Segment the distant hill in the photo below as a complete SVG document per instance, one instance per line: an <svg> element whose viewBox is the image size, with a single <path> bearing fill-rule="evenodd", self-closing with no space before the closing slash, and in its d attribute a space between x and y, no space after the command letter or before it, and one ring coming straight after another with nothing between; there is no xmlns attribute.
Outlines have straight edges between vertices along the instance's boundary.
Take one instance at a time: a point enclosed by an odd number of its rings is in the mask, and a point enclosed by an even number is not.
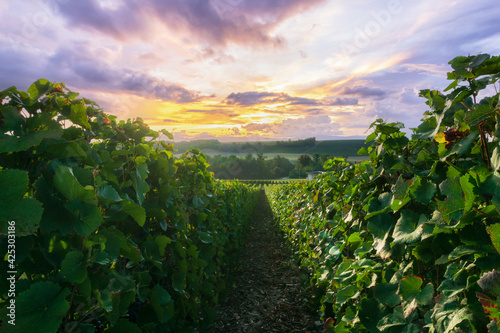
<svg viewBox="0 0 500 333"><path fill-rule="evenodd" d="M270 141L248 142L220 142L217 140L201 140L178 142L174 143L175 148L179 153L183 153L189 149L197 148L203 151L207 151L211 156L219 153L223 155L234 154L238 155L255 154L261 153L264 154L307 154L311 155L317 153L321 155L326 154L333 156L356 156L360 148L366 145L363 140L327 140L319 141L314 138L307 138L307 139L284 141Z"/></svg>

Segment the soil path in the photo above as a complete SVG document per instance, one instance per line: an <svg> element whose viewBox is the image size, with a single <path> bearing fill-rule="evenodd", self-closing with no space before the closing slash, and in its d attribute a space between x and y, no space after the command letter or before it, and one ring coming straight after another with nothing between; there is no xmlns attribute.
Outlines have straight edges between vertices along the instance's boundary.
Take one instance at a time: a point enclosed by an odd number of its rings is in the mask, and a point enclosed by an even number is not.
<svg viewBox="0 0 500 333"><path fill-rule="evenodd" d="M309 332L311 333L322 332L322 326L314 323L319 319L310 314L303 306L305 296L300 283L300 270L290 260L290 253L283 243L281 239L266 196L262 190L261 198L256 208L253 221L241 257L242 268L235 275L235 286L226 300L217 306L217 312L216 321L205 333L243 332L247 333L256 332L272 333L276 332L299 333Z"/></svg>

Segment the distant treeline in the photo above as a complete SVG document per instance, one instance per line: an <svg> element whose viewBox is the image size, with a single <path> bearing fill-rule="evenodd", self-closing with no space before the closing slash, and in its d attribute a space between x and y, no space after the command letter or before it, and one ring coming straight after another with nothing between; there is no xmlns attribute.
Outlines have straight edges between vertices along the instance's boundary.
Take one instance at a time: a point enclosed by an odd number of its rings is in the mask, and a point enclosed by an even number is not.
<svg viewBox="0 0 500 333"><path fill-rule="evenodd" d="M277 156L271 159L266 159L261 152L256 156L249 154L242 158L232 155L227 156L217 155L212 157L208 156L208 163L210 164L209 171L213 172L217 179L276 179L286 177L289 175L290 171L294 169L294 165L287 159L281 156Z"/></svg>
<svg viewBox="0 0 500 333"><path fill-rule="evenodd" d="M270 148L274 151L278 148L313 148L317 143L315 136L310 138L284 141L273 141L251 142L221 142L215 139L209 140L200 140L176 142L175 147L179 152L183 152L189 149L197 148L203 151L203 149L210 149L227 153L234 153L238 154L248 152L248 153L257 152L267 152Z"/></svg>
<svg viewBox="0 0 500 333"><path fill-rule="evenodd" d="M248 154L244 157L239 157L233 154L228 156L216 155L212 157L207 156L207 160L210 165L208 170L214 173L216 179L243 179L247 180L278 179L286 177L295 178L305 178L308 171L319 171L323 170L323 165L331 156L327 154L320 155L316 153L311 156L304 154L299 157L297 163L293 164L286 158L278 155L271 159L267 159L261 152L256 155Z"/></svg>
<svg viewBox="0 0 500 333"><path fill-rule="evenodd" d="M283 153L306 154L311 155L315 153L322 154L328 154L334 156L355 156L360 148L366 146L363 140L329 140L319 141L314 137L310 138L284 141L235 142L221 142L215 139L211 140L202 140L175 142L175 147L180 154L190 149L197 148L203 151L208 149L213 150L222 154L236 154L241 155L263 153Z"/></svg>

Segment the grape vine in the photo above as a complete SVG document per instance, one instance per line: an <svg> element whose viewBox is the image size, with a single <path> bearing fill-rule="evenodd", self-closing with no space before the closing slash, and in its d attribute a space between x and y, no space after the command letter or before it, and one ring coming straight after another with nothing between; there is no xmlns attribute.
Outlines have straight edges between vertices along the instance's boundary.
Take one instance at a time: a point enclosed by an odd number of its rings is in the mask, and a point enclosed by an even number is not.
<svg viewBox="0 0 500 333"><path fill-rule="evenodd" d="M374 132L365 140L372 145L359 151L370 156L370 161L352 165L340 159L329 160L325 165L329 172L310 182L294 183L284 186L267 189L275 214L288 241L298 255L302 268L309 272L310 287L316 296L315 302L325 320L325 332L498 332L500 300L500 223L500 104L497 84L500 77L500 58L481 54L476 56L458 57L450 61L452 71L447 75L452 82L444 91L424 90L420 92L430 110L424 114L421 125L413 130L412 139L407 138L400 123L388 123L380 119L370 125Z"/></svg>
<svg viewBox="0 0 500 333"><path fill-rule="evenodd" d="M172 135L166 131L153 131L139 118L123 121L103 112L95 102L81 97L61 83L54 83L41 79L32 84L26 92L12 87L0 92L0 248L7 248L8 220L16 224L16 326L6 324L8 283L4 278L0 283L0 308L1 332L189 332L210 322L220 294L227 289L229 270L237 264L237 254L259 192L236 182L217 182L208 170L205 157L199 150L192 150L177 159L173 155ZM0 269L5 273L9 263L6 258L0 262Z"/></svg>

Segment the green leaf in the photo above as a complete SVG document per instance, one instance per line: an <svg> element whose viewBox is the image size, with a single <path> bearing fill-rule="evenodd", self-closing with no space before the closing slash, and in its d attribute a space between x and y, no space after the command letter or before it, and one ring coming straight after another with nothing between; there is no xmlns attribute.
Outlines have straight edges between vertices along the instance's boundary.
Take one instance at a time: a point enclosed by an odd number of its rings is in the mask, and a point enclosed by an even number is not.
<svg viewBox="0 0 500 333"><path fill-rule="evenodd" d="M105 331L107 333L142 333L141 329L134 323L130 322L129 320L125 319L122 318L117 321L117 323L110 328ZM91 331L94 332L94 330Z"/></svg>
<svg viewBox="0 0 500 333"><path fill-rule="evenodd" d="M58 139L62 136L63 132L62 130L47 130L43 131L35 132L20 136L15 136L3 134L0 134L0 153L4 153L24 151L32 147L40 144L43 139Z"/></svg>
<svg viewBox="0 0 500 333"><path fill-rule="evenodd" d="M471 321L473 320L473 316L472 311L465 307L457 311L449 311L452 313L444 313L449 316L450 320L449 321L446 330L443 332L446 333L454 332L456 327L461 323L466 320Z"/></svg>
<svg viewBox="0 0 500 333"><path fill-rule="evenodd" d="M176 292L181 292L185 290L186 286L186 274L182 272L175 272L172 276L172 283L174 290L178 291Z"/></svg>
<svg viewBox="0 0 500 333"><path fill-rule="evenodd" d="M449 254L448 259L451 260L455 260L464 256L476 253L478 252L478 249L476 247L468 246L458 246Z"/></svg>
<svg viewBox="0 0 500 333"><path fill-rule="evenodd" d="M433 299L434 289L433 285L430 283L428 283L417 296L416 299L418 305L429 305Z"/></svg>
<svg viewBox="0 0 500 333"><path fill-rule="evenodd" d="M441 191L441 193L447 196L447 199L443 201L437 199L438 208L441 213L444 220L449 224L453 221L458 221L464 212L465 203L464 194L462 191L459 179L457 177L452 179L448 179L442 182L439 187Z"/></svg>
<svg viewBox="0 0 500 333"><path fill-rule="evenodd" d="M395 185L391 188L394 195L393 200L391 207L394 211L397 211L407 204L411 199L408 191L412 184L412 180L404 180L402 176L400 176L397 181Z"/></svg>
<svg viewBox="0 0 500 333"><path fill-rule="evenodd" d="M385 331L390 328L399 326L403 326L406 325L406 321L403 313L403 309L401 306L397 306L399 307L394 308L394 312L384 317L378 322L377 327L380 331Z"/></svg>
<svg viewBox="0 0 500 333"><path fill-rule="evenodd" d="M474 71L473 71L477 76L489 74L498 74L500 71L500 57L498 56L492 56L492 57L483 61L481 65L474 69Z"/></svg>
<svg viewBox="0 0 500 333"><path fill-rule="evenodd" d="M458 56L448 62L449 63L453 69L458 70L456 69L461 69L469 66L470 61L470 57L462 56Z"/></svg>
<svg viewBox="0 0 500 333"><path fill-rule="evenodd" d="M398 292L403 299L404 317L407 318L411 315L418 305L427 305L431 302L433 294L433 287L431 283L427 284L425 288L421 289L423 282L421 278L416 276L405 276L400 282Z"/></svg>
<svg viewBox="0 0 500 333"><path fill-rule="evenodd" d="M3 124L4 125L0 126L2 133L10 131L14 131L14 133L18 133L25 121L24 117L21 114L15 107L11 106L0 106L0 113L3 117Z"/></svg>
<svg viewBox="0 0 500 333"><path fill-rule="evenodd" d="M500 255L500 223L496 223L487 227L487 230L490 235L491 240L495 248Z"/></svg>
<svg viewBox="0 0 500 333"><path fill-rule="evenodd" d="M146 144L137 144L134 149L136 153L138 156L142 156L147 158L150 156L151 152L151 147Z"/></svg>
<svg viewBox="0 0 500 333"><path fill-rule="evenodd" d="M357 155L368 155L368 149L365 147L363 147L359 149L357 153Z"/></svg>
<svg viewBox="0 0 500 333"><path fill-rule="evenodd" d="M443 117L442 116L438 117L438 118L434 116L424 120L415 130L415 137L421 139L426 139L433 138L439 131L440 122L441 122ZM439 119L439 124L438 122Z"/></svg>
<svg viewBox="0 0 500 333"><path fill-rule="evenodd" d="M369 219L368 222L367 228L372 234L376 238L382 239L390 232L394 225L393 220L391 216L387 214L382 214L384 215L379 215Z"/></svg>
<svg viewBox="0 0 500 333"><path fill-rule="evenodd" d="M17 170L6 170L0 170L0 200L0 234L7 234L7 222L15 222L16 236L25 236L33 233L38 229L43 212L42 203L32 198L23 198L28 190L28 172Z"/></svg>
<svg viewBox="0 0 500 333"><path fill-rule="evenodd" d="M165 135L168 139L173 140L174 138L174 136L168 131L164 129L161 129L160 132Z"/></svg>
<svg viewBox="0 0 500 333"><path fill-rule="evenodd" d="M495 112L495 111L496 110L486 103L482 103L480 104L476 104L473 110L467 113L466 115L465 122L470 126L475 126L487 118Z"/></svg>
<svg viewBox="0 0 500 333"><path fill-rule="evenodd" d="M70 113L69 118L73 123L81 126L86 128L90 130L90 125L88 121L89 119L87 113L87 107L81 104L72 104Z"/></svg>
<svg viewBox="0 0 500 333"><path fill-rule="evenodd" d="M54 178L54 185L59 191L65 197L70 201L74 201L78 200L92 205L97 205L97 199L95 191L93 187L89 186L84 187L79 183L77 179L73 173L72 169L64 165L60 165L57 169Z"/></svg>
<svg viewBox="0 0 500 333"><path fill-rule="evenodd" d="M44 177L40 177L35 186L37 194L37 198L43 203L44 209L41 221L41 228L42 232L47 232L56 230L60 230L62 234L66 235L75 231L86 236L90 235L103 221L102 213L97 206L88 204L77 200L66 202L60 200L58 196L54 195L55 190L52 186L48 185Z"/></svg>
<svg viewBox="0 0 500 333"><path fill-rule="evenodd" d="M72 214L78 218L73 228L79 233L85 236L87 236L94 232L103 222L103 218L102 214L100 210L97 206L91 205L78 201L72 201L69 203L64 204L64 207L68 209ZM67 223L70 221L63 221Z"/></svg>
<svg viewBox="0 0 500 333"><path fill-rule="evenodd" d="M451 298L463 292L466 288L465 283L462 284L458 282L454 281L453 282L451 279L447 279L441 283L437 290L443 293L443 295L447 298Z"/></svg>
<svg viewBox="0 0 500 333"><path fill-rule="evenodd" d="M410 301L416 298L419 293L420 293L423 282L421 278L416 276L405 276L400 282L399 286L398 293L402 298L405 301Z"/></svg>
<svg viewBox="0 0 500 333"><path fill-rule="evenodd" d="M50 92L53 86L53 84L47 80L45 79L40 79L36 81L29 87L27 91L31 98L33 102L37 101L40 97Z"/></svg>
<svg viewBox="0 0 500 333"><path fill-rule="evenodd" d="M197 209L203 206L204 204L203 200L199 197L198 196L194 196L192 200L193 206L193 208Z"/></svg>
<svg viewBox="0 0 500 333"><path fill-rule="evenodd" d="M394 244L408 243L409 244L417 242L422 234L424 224L427 220L424 214L420 215L414 211L406 210L402 210L400 219L397 222L393 232Z"/></svg>
<svg viewBox="0 0 500 333"><path fill-rule="evenodd" d="M351 299L356 297L355 295L359 294L358 288L357 287L353 285L349 285L337 291L336 296L336 304L337 306L341 306L346 302Z"/></svg>
<svg viewBox="0 0 500 333"><path fill-rule="evenodd" d="M0 201L8 201L15 202L21 200L26 193L28 189L28 172L19 170L13 170L5 169L0 171L0 187L3 191L0 191Z"/></svg>
<svg viewBox="0 0 500 333"><path fill-rule="evenodd" d="M365 142L366 143L370 142L376 139L377 135L377 134L378 133L374 132L370 134L369 134L366 139Z"/></svg>
<svg viewBox="0 0 500 333"><path fill-rule="evenodd" d="M122 202L122 209L128 214L137 222L139 226L143 226L146 220L146 212L144 208L133 202L126 200Z"/></svg>
<svg viewBox="0 0 500 333"><path fill-rule="evenodd" d="M386 193L379 194L381 195L376 199L370 201L369 208L369 214L364 218L369 219L377 215L386 213L390 211L393 199L393 194L388 192L384 192Z"/></svg>
<svg viewBox="0 0 500 333"><path fill-rule="evenodd" d="M491 165L493 170L495 171L499 171L500 169L500 148L498 147L496 147L493 151L491 158Z"/></svg>
<svg viewBox="0 0 500 333"><path fill-rule="evenodd" d="M81 251L72 251L67 253L61 264L61 274L65 277L67 281L74 283L82 283L87 276L87 263L86 259L84 255Z"/></svg>
<svg viewBox="0 0 500 333"><path fill-rule="evenodd" d="M172 241L171 239L164 235L158 235L155 240L155 241L158 245L159 251L161 256L163 256L165 253L165 249Z"/></svg>
<svg viewBox="0 0 500 333"><path fill-rule="evenodd" d="M115 202L119 202L123 200L119 195L117 191L114 188L114 187L106 183L104 183L98 188L98 192L97 195L102 198L111 200Z"/></svg>
<svg viewBox="0 0 500 333"><path fill-rule="evenodd" d="M389 243L390 232L394 226L394 222L392 217L388 214L383 214L370 218L368 223L367 228L372 234L374 238L373 247L376 251L382 258L386 258L390 256L390 241Z"/></svg>
<svg viewBox="0 0 500 333"><path fill-rule="evenodd" d="M410 193L412 197L417 201L423 204L428 204L433 198L437 191L437 186L432 182L426 179L420 178L422 177L417 176L416 179L410 189Z"/></svg>
<svg viewBox="0 0 500 333"><path fill-rule="evenodd" d="M16 325L8 325L4 322L3 332L20 333L28 332L49 333L57 332L61 323L63 318L69 309L69 303L64 299L71 294L67 288L62 289L59 285L46 281L35 283L27 290L20 293L16 298ZM2 312L2 318L5 320L7 312L5 306Z"/></svg>
<svg viewBox="0 0 500 333"><path fill-rule="evenodd" d="M214 244L215 242L215 240L209 233L200 231L196 231L196 233L201 241L204 243L209 244Z"/></svg>
<svg viewBox="0 0 500 333"><path fill-rule="evenodd" d="M61 139L59 143L52 143L46 147L46 152L55 158L61 158L74 157L80 160L87 160L87 154L80 144L82 141L86 143L83 139L78 141L68 142L65 140Z"/></svg>
<svg viewBox="0 0 500 333"><path fill-rule="evenodd" d="M377 328L377 324L380 320L385 314L382 309L383 307L376 299L372 298L363 298L360 303L361 307L358 315L361 322L365 327L371 331L376 332Z"/></svg>
<svg viewBox="0 0 500 333"><path fill-rule="evenodd" d="M152 288L151 292L150 301L157 316L159 322L163 324L174 317L175 314L174 303L169 293L163 288L157 284Z"/></svg>
<svg viewBox="0 0 500 333"><path fill-rule="evenodd" d="M145 194L151 190L146 180L149 172L146 163L137 163L135 172L131 174L132 182L133 186L136 191L137 199L141 206L145 198ZM136 159L139 160L139 158Z"/></svg>
<svg viewBox="0 0 500 333"><path fill-rule="evenodd" d="M35 233L39 226L44 211L42 203L32 198L25 198L10 206L8 201L0 202L0 221L14 221L16 224L16 236L26 236ZM5 233L6 225L3 222L0 228L0 233Z"/></svg>
<svg viewBox="0 0 500 333"><path fill-rule="evenodd" d="M460 179L460 184L465 197L465 202L464 211L465 213L471 210L473 205L476 198L476 196L474 192L474 188L478 186L477 185L472 183L473 180L472 177L468 174L463 176Z"/></svg>
<svg viewBox="0 0 500 333"><path fill-rule="evenodd" d="M480 55L476 55L472 60L470 64L470 68L473 69L474 69L481 65L486 60L490 58L490 55L488 54L478 54Z"/></svg>
<svg viewBox="0 0 500 333"><path fill-rule="evenodd" d="M395 307L397 305L401 303L401 297L397 294L398 288L398 284L388 283L378 283L374 288L374 297L380 302L391 307Z"/></svg>
<svg viewBox="0 0 500 333"><path fill-rule="evenodd" d="M459 79L455 80L448 86L444 89L445 92L458 86L459 80L457 80Z"/></svg>

